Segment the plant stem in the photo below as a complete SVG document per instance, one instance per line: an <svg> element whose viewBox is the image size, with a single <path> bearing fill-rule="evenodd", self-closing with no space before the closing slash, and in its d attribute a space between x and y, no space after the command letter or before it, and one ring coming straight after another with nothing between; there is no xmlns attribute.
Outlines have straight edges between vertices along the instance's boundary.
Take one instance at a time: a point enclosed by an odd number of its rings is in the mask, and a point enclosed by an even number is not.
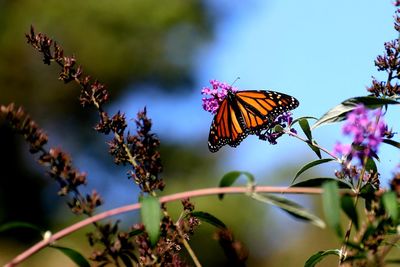
<svg viewBox="0 0 400 267"><path fill-rule="evenodd" d="M179 217L175 225L179 235L181 237L183 245L184 245L187 251L191 257L196 267L200 267L202 266L196 255L190 245L187 241L184 235L181 230L180 225L180 223L182 219L185 215L187 213L183 212L182 212Z"/></svg>
<svg viewBox="0 0 400 267"><path fill-rule="evenodd" d="M184 245L187 251L191 257L196 267L202 267L202 266L196 255L187 241L183 236L182 238L182 242ZM182 237L181 233L180 234Z"/></svg>
<svg viewBox="0 0 400 267"><path fill-rule="evenodd" d="M347 247L346 243L348 243L350 236L353 224L353 220L350 220L347 231L346 230L345 238L343 244L341 248L341 256L339 260L339 266L341 266L346 258L346 253ZM363 167L360 174L356 189L356 193L354 203L354 207L357 208L357 206L359 198L359 194L361 189L363 178L365 174L366 170L366 165L368 158L367 156L364 156L363 161Z"/></svg>
<svg viewBox="0 0 400 267"><path fill-rule="evenodd" d="M325 148L319 145L314 142L313 142L310 144L318 148L336 160L336 161L340 161L340 159L333 154L328 150ZM295 133L294 133L289 130L284 130L285 133L299 139L300 140L308 144L310 143L310 141L301 137Z"/></svg>
<svg viewBox="0 0 400 267"><path fill-rule="evenodd" d="M56 233L46 240L42 240L17 256L5 265L5 267L10 267L15 266L25 260L32 255L52 243L92 223L109 217L128 212L140 209L140 203L135 203L106 211L92 216L76 223ZM219 187L215 188L208 188L189 191L174 194L165 196L159 199L161 203L165 203L183 199L204 196L223 194L245 194L249 192L248 187ZM284 187L262 186L255 186L252 192L265 193L296 194L322 194L323 190L319 188L309 188L305 187L293 188ZM347 194L356 195L352 190L343 189L342 192Z"/></svg>

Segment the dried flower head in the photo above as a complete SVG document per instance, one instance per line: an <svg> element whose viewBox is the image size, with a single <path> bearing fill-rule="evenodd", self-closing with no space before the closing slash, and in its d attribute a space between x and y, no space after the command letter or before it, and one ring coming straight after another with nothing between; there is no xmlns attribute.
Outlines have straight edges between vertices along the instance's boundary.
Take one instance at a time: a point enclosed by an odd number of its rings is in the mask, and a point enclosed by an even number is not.
<svg viewBox="0 0 400 267"><path fill-rule="evenodd" d="M228 229L219 229L215 235L215 239L217 239L224 251L226 256L229 261L230 266L246 266L245 262L247 261L248 255L248 251L246 247L239 241L235 240L235 239L232 232Z"/></svg>
<svg viewBox="0 0 400 267"><path fill-rule="evenodd" d="M375 64L379 72L380 71L385 71L388 75L387 81L378 81L373 76L372 85L366 89L374 95L378 97L399 97L400 92L400 88L398 83L400 76L400 49L399 40L395 39L384 44L385 51L383 55L379 55L375 60ZM399 10L396 11L394 27L396 31L400 32L400 23ZM398 7L398 0L394 4Z"/></svg>
<svg viewBox="0 0 400 267"><path fill-rule="evenodd" d="M160 142L156 135L150 132L152 124L150 119L146 116L146 107L144 110L138 113L136 122L137 130L137 135L131 135L128 132L127 141L130 153L134 159L133 170L128 173L131 178L137 183L144 192L150 192L163 189L165 185L159 174L161 173L163 169L159 150Z"/></svg>

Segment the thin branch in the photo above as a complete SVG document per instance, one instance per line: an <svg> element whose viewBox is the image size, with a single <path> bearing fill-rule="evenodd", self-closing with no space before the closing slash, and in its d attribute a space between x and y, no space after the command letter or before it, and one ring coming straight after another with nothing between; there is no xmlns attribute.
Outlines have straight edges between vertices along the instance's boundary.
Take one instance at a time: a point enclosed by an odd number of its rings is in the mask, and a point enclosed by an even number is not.
<svg viewBox="0 0 400 267"><path fill-rule="evenodd" d="M196 255L190 245L185 238L182 238L182 242L184 245L187 251L192 259L194 264L195 264L196 267L202 267L202 266ZM181 233L180 234L181 236Z"/></svg>
<svg viewBox="0 0 400 267"><path fill-rule="evenodd" d="M30 248L17 256L5 265L5 267L10 267L15 266L25 260L32 255L52 243L86 226L95 222L109 217L128 212L140 209L140 203L135 203L106 211L85 219L59 231L47 239L41 241L34 245ZM249 187L226 187L222 188L218 187L219 188L208 188L183 192L165 196L159 199L160 203L165 203L183 199L204 196L223 194L238 194L249 193ZM270 193L293 194L322 194L323 190L320 188L308 188L304 187L294 188L283 187L263 186L257 186L251 189L258 193ZM341 191L348 194L355 195L354 191L348 190Z"/></svg>
<svg viewBox="0 0 400 267"><path fill-rule="evenodd" d="M340 162L340 159L337 157L332 153L330 151L314 142L309 143L311 142L310 141L301 137L295 133L294 133L289 130L284 130L285 133L299 139L300 140L308 144L310 144L318 148L333 158L337 161Z"/></svg>

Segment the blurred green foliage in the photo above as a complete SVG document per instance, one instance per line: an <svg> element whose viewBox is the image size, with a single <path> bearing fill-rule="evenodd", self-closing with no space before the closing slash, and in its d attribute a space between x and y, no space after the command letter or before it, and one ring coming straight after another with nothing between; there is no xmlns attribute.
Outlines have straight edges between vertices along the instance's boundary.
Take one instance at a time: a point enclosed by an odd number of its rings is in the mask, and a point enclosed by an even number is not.
<svg viewBox="0 0 400 267"><path fill-rule="evenodd" d="M49 109L53 115L62 112L72 112L76 106L76 98L78 94L76 90L67 90L56 80L58 69L54 67L48 68L38 59L39 55L25 43L24 33L28 32L30 25L34 25L36 31L46 33L62 46L66 55L75 55L85 72L107 84L114 98L130 84L147 83L158 85L162 88L171 89L190 84L192 80L192 61L196 47L211 36L211 21L202 2L197 0L184 1L180 0L173 0L162 2L154 0L142 1L123 0L119 1L58 1L54 0L46 1L25 0L23 1L0 1L0 78L0 98L2 103L15 102L31 109L40 109L49 116Z"/></svg>
<svg viewBox="0 0 400 267"><path fill-rule="evenodd" d="M94 0L90 1L47 1L24 0L20 1L0 1L0 105L12 102L23 106L46 131L57 129L59 134L65 130L65 139L55 141L50 134L50 146L60 146L68 152L79 150L91 151L99 162L103 161L113 169L112 159L107 156L107 148L104 136L97 136L92 129L95 113L81 108L78 101L79 89L75 84L64 85L58 80L59 66L53 65L49 67L43 64L38 53L26 43L25 35L32 24L37 32L43 32L52 38L63 47L65 55L74 55L86 74L106 84L111 95L113 105L124 90L133 90L136 84L151 84L162 90L177 90L177 88L189 88L193 81L192 65L196 50L203 42L211 39L213 30L213 22L203 2L199 0L141 1L133 1L127 0L115 1ZM29 154L22 138L13 134L10 128L0 121L0 146L2 150L0 164L2 171L0 182L0 223L15 220L34 223L45 229L59 229L60 222L65 225L65 218L73 217L65 204L65 199L58 198L56 194L57 190L51 179L44 174L45 170L37 166L35 157ZM36 241L37 237L20 230L0 235L0 262L4 262ZM125 171L122 167L116 183L123 182L135 187L133 183L125 179ZM97 186L93 184L95 178L89 174L91 183L88 190ZM34 256L29 265L35 266ZM81 234L79 240L85 239L85 235ZM39 260L39 266L43 266L43 261ZM104 193L100 185L99 192ZM107 184L112 181L102 181ZM99 181L95 182L99 186Z"/></svg>

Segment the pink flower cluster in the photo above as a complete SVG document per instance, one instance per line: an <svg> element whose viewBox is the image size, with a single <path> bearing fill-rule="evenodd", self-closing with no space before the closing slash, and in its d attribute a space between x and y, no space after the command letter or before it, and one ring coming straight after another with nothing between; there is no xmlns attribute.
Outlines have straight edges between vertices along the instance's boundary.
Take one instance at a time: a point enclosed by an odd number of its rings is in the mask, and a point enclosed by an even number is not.
<svg viewBox="0 0 400 267"><path fill-rule="evenodd" d="M204 87L200 93L207 96L202 98L202 102L203 109L214 114L216 113L218 109L220 104L226 97L229 91L233 92L237 92L237 88L231 86L224 82L220 82L216 80L210 80L211 88L209 87Z"/></svg>
<svg viewBox="0 0 400 267"><path fill-rule="evenodd" d="M373 153L377 154L378 148L387 132L388 132L387 127L383 119L381 109L370 110L359 104L354 110L347 115L347 119L342 129L344 135L352 136L353 140L352 144L346 144L336 143L334 150L335 155L343 155L351 158L355 156L359 158L362 162L365 156L369 156Z"/></svg>

